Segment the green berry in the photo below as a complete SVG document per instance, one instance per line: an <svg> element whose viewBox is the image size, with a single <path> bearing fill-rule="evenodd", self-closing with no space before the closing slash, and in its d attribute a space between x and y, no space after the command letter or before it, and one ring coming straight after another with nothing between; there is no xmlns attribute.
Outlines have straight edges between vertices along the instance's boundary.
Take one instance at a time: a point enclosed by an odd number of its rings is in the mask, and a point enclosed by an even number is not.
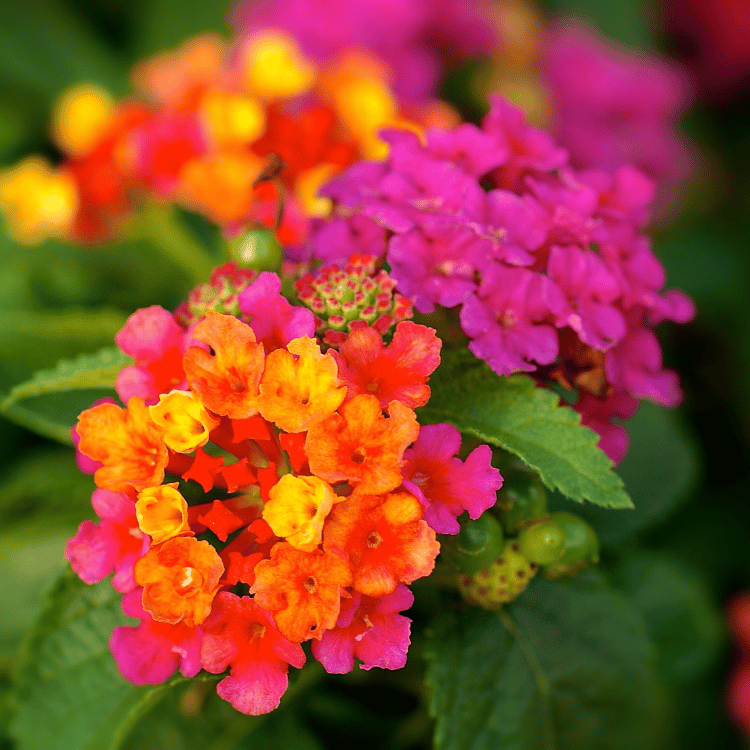
<svg viewBox="0 0 750 750"><path fill-rule="evenodd" d="M530 561L521 553L516 540L507 540L501 556L491 565L471 575L463 575L459 577L459 588L464 598L468 603L481 606L486 609L497 609L503 604L514 600L526 587L536 573L538 566Z"/></svg>
<svg viewBox="0 0 750 750"><path fill-rule="evenodd" d="M266 228L257 228L228 241L229 256L243 266L260 271L271 271L276 272L280 270L283 257L283 250L274 233Z"/></svg>
<svg viewBox="0 0 750 750"><path fill-rule="evenodd" d="M590 564L599 562L599 543L595 532L591 526L579 517L571 513L561 511L550 514L550 518L557 523L564 532L565 540L565 550L558 560L546 567L544 573L547 578L555 578L575 575Z"/></svg>
<svg viewBox="0 0 750 750"><path fill-rule="evenodd" d="M565 534L562 528L552 519L544 519L520 531L518 538L520 550L530 561L540 565L550 565L561 557L565 548Z"/></svg>
<svg viewBox="0 0 750 750"><path fill-rule="evenodd" d="M505 477L503 486L498 494L498 504L503 510L503 522L506 533L513 534L520 528L529 525L533 520L545 517L547 512L547 492L540 479L534 474L525 471L513 473Z"/></svg>
<svg viewBox="0 0 750 750"><path fill-rule="evenodd" d="M494 516L489 513L485 513L477 519L469 521L463 524L458 534L446 544L447 556L460 571L468 574L472 574L490 565L501 555L504 547L504 535L501 525Z"/></svg>

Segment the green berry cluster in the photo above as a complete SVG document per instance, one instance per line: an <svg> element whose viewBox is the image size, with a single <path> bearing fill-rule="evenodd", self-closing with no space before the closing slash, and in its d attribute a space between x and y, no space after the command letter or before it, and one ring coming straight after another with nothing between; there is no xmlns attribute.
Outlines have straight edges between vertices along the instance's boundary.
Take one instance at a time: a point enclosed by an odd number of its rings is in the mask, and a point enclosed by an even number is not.
<svg viewBox="0 0 750 750"><path fill-rule="evenodd" d="M466 601L492 610L516 598L539 570L547 579L575 575L592 563L598 562L598 539L590 525L574 514L561 511L548 513L546 489L537 476L526 469L517 466L504 473L505 479L495 507L478 518L464 523L458 535L444 545L444 556L459 570L459 588Z"/></svg>

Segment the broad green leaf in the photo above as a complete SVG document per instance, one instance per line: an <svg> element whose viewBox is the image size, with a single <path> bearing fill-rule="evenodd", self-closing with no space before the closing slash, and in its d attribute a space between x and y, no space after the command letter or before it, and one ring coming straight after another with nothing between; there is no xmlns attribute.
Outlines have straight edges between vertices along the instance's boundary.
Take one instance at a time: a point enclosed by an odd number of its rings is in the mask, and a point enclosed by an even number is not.
<svg viewBox="0 0 750 750"><path fill-rule="evenodd" d="M627 557L619 567L618 576L622 586L645 619L649 635L657 647L660 671L664 678L673 684L682 684L701 677L715 662L724 638L724 626L721 612L696 572L669 555L650 553L636 553Z"/></svg>
<svg viewBox="0 0 750 750"><path fill-rule="evenodd" d="M142 8L137 17L138 28L136 35L137 52L139 56L151 55L177 46L192 36L214 32L218 32L226 36L226 19L230 11L230 3L225 0L217 0L211 3L204 0L149 0Z"/></svg>
<svg viewBox="0 0 750 750"><path fill-rule="evenodd" d="M644 401L638 411L626 424L630 437L630 447L627 457L617 469L635 504L635 509L626 513L612 514L603 509L587 506L574 511L594 526L602 544L606 546L620 545L670 517L688 496L696 480L700 464L695 445L681 424L677 413ZM552 503L556 508L569 510L569 504L561 498Z"/></svg>
<svg viewBox="0 0 750 750"><path fill-rule="evenodd" d="M16 310L3 310L0 320L0 388L6 390L12 385L29 378L36 370L51 367L60 359L73 357L83 352L92 352L103 346L111 346L115 335L123 325L127 317L123 312L106 308L102 309L74 309L42 311ZM9 383L6 373L12 374L15 380Z"/></svg>
<svg viewBox="0 0 750 750"><path fill-rule="evenodd" d="M78 519L90 509L89 502L94 486L93 479L78 469L73 451L62 447L50 446L24 453L11 466L6 466L0 479L0 522L6 523L22 516L27 517L35 514L66 513Z"/></svg>
<svg viewBox="0 0 750 750"><path fill-rule="evenodd" d="M537 472L550 489L558 489L569 498L579 502L587 500L597 505L612 508L632 508L632 502L623 488L622 480L612 470L612 462L596 445L599 436L580 424L580 416L570 408L558 404L559 397L549 390L538 388L530 378L522 375L499 377L485 364L476 364L476 360L462 352L445 352L441 365L430 380L431 396L427 405L419 410L420 423L448 422L464 432L514 453Z"/></svg>
<svg viewBox="0 0 750 750"><path fill-rule="evenodd" d="M432 688L431 710L436 719L435 747L440 750L646 750L655 722L655 681L652 668L652 651L642 620L624 597L608 588L599 574L589 571L573 579L553 582L537 580L512 604L496 613L470 607L444 616L428 637L427 654L428 662L427 679Z"/></svg>
<svg viewBox="0 0 750 750"><path fill-rule="evenodd" d="M654 50L656 45L653 17L654 10L650 0L632 0L602 3L597 0L547 0L547 4L556 15L568 18L573 17L579 26L590 27L594 24L603 42L610 45L618 43L645 50ZM637 54L637 49L632 51Z"/></svg>
<svg viewBox="0 0 750 750"><path fill-rule="evenodd" d="M120 596L107 581L89 587L68 571L54 586L46 606L30 635L18 670L15 697L17 712L10 728L17 743L17 750L38 750L42 748L64 748L68 750L116 750L139 717L173 685L185 681L179 676L159 687L135 687L120 676L108 647L108 641L114 626L132 623L120 611Z"/></svg>
<svg viewBox="0 0 750 750"><path fill-rule="evenodd" d="M0 530L0 578L3 582L3 599L0 611L0 652L17 648L39 610L39 603L52 582L63 573L67 565L64 555L66 541L75 534L78 523L69 513L62 517L55 515L51 517L35 517L4 522Z"/></svg>
<svg viewBox="0 0 750 750"><path fill-rule="evenodd" d="M124 94L127 90L127 80L123 62L116 57L92 28L87 25L82 16L66 10L64 4L47 0L25 0L25 2L4 2L0 4L0 77L6 84L37 98L49 101L65 87L84 81L94 82L104 86L113 94Z"/></svg>
<svg viewBox="0 0 750 750"><path fill-rule="evenodd" d="M285 695L280 706L269 714L254 717L241 714L217 695L214 682L191 681L178 689L171 691L142 718L123 744L123 750L196 750L244 750L248 748L261 748L265 750L322 750L322 745L297 716L297 707L293 701L295 686L294 681ZM305 680L305 670L316 665L306 665L304 672L290 677Z"/></svg>
<svg viewBox="0 0 750 750"><path fill-rule="evenodd" d="M74 390L113 389L118 374L123 367L132 363L132 359L123 353L116 347L109 347L100 350L94 354L84 354L72 360L61 360L53 369L36 372L31 379L12 388L7 396L0 404L0 412L25 399L52 393L58 393Z"/></svg>
<svg viewBox="0 0 750 750"><path fill-rule="evenodd" d="M3 416L42 436L66 445L72 445L71 429L76 423L79 414L101 398L115 396L114 392L109 389L86 389L53 394L45 394L25 400L22 404L16 403L10 405L2 411Z"/></svg>

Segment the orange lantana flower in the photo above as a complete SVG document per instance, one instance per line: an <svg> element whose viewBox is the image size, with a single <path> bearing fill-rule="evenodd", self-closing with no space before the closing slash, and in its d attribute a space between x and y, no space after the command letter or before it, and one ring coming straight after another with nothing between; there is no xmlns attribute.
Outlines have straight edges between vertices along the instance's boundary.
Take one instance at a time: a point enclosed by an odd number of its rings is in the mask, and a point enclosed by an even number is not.
<svg viewBox="0 0 750 750"><path fill-rule="evenodd" d="M153 545L159 544L175 536L185 534L192 534L188 521L188 506L184 498L177 489L177 482L159 486L147 488L139 493L135 508L138 524L141 531L150 536Z"/></svg>
<svg viewBox="0 0 750 750"><path fill-rule="evenodd" d="M79 414L76 431L80 438L78 450L90 458L104 465L95 472L94 479L99 488L120 492L127 492L132 488L140 490L162 483L169 453L156 431L142 399L135 397L129 400L126 410L112 403L99 404Z"/></svg>
<svg viewBox="0 0 750 750"><path fill-rule="evenodd" d="M324 528L324 548L348 558L353 570L353 587L366 596L379 597L393 592L399 582L408 583L430 574L434 567L435 559L440 549L435 532L422 520L423 510L418 500L407 492L396 492L384 498L375 496L353 496L335 507Z"/></svg>
<svg viewBox="0 0 750 750"><path fill-rule="evenodd" d="M219 420L213 418L194 394L178 390L159 395L159 403L148 408L155 427L166 445L175 452L184 453L191 453L208 442L210 431L219 425Z"/></svg>
<svg viewBox="0 0 750 750"><path fill-rule="evenodd" d="M346 396L346 389L337 376L337 366L331 354L322 355L316 340L306 336L292 340L285 349L277 349L268 355L260 386L259 409L264 418L275 423L282 430L293 433L304 432L316 421L335 412Z"/></svg>
<svg viewBox="0 0 750 750"><path fill-rule="evenodd" d="M383 417L379 400L374 396L362 394L341 405L339 412L314 424L309 430L305 445L311 472L331 483L349 480L361 494L380 494L394 489L402 483L401 469L405 448L417 438L419 427L414 412L397 401L391 402L388 408L390 418Z"/></svg>
<svg viewBox="0 0 750 750"><path fill-rule="evenodd" d="M219 580L224 570L224 566L218 554L208 542L197 540L193 537L174 537L155 547L135 563L134 578L137 584L144 587L142 604L156 621L174 624L182 622L190 627L200 625L210 613L212 601L219 588Z"/></svg>
<svg viewBox="0 0 750 750"><path fill-rule="evenodd" d="M258 410L256 405L259 385L264 365L264 346L258 343L251 328L233 316L209 311L193 331L193 337L211 347L208 352L198 347L188 347L183 359L183 365L189 385L199 396L203 404L216 414L228 416L233 419L244 419L254 415Z"/></svg>
<svg viewBox="0 0 750 750"><path fill-rule="evenodd" d="M263 517L277 536L285 538L294 548L309 552L314 550L322 540L323 524L333 505L343 499L336 496L331 486L319 478L305 476L297 477L287 474L280 479L269 491L269 499L263 510Z"/></svg>
<svg viewBox="0 0 750 750"><path fill-rule="evenodd" d="M349 565L338 555L317 550L310 552L305 552L295 549L288 542L280 542L273 547L270 559L259 562L255 568L255 582L251 589L257 603L266 610L272 612L277 626L284 637L298 643L312 638L320 639L322 632L335 626L340 610L340 600L343 589L351 584L352 577Z"/></svg>

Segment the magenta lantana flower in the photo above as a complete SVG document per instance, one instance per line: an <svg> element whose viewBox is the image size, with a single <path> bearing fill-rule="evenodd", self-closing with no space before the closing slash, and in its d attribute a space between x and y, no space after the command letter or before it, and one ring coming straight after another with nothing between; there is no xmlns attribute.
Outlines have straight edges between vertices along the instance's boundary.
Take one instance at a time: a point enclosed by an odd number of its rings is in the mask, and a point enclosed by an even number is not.
<svg viewBox="0 0 750 750"><path fill-rule="evenodd" d="M125 404L132 396L142 398L149 404L157 403L159 394L175 389L183 389L187 386L182 365L182 355L191 342L189 334L176 323L171 313L156 304L147 308L139 309L130 316L123 327L115 336L115 342L122 351L136 360L134 365L125 367L119 372L116 382L116 391Z"/></svg>
<svg viewBox="0 0 750 750"><path fill-rule="evenodd" d="M342 600L340 614L334 629L326 631L320 640L312 643L312 653L330 674L346 674L354 668L354 659L360 659L360 669L368 670L374 667L386 669L400 669L405 665L410 641L410 619L398 613L413 606L414 596L405 584L399 583L393 592L378 598L371 598L353 590L351 598Z"/></svg>
<svg viewBox="0 0 750 750"><path fill-rule="evenodd" d="M239 308L253 330L257 341L263 344L266 354L276 349L283 348L293 339L305 336L313 337L315 332L315 317L312 312L303 307L291 305L281 293L281 279L274 273L262 272L253 283L241 292L238 298Z"/></svg>
<svg viewBox="0 0 750 750"><path fill-rule="evenodd" d="M230 674L217 684L217 693L242 713L256 715L269 712L278 706L288 684L288 669L290 665L301 669L306 659L300 644L289 641L279 633L270 613L260 607L249 597L239 597L229 592L220 592L214 600L211 613L204 624L204 636L201 649L201 661L204 669L217 675L230 666Z"/></svg>
<svg viewBox="0 0 750 750"><path fill-rule="evenodd" d="M456 534L461 529L456 519L466 510L470 518L476 519L496 502L496 492L502 485L503 480L498 470L491 466L491 450L488 445L477 446L463 462L455 456L461 448L461 435L455 427L447 424L423 425L413 447L405 451L404 486L421 501L424 507L424 519L437 533Z"/></svg>
<svg viewBox="0 0 750 750"><path fill-rule="evenodd" d="M125 615L142 620L137 627L121 626L114 629L109 644L121 674L132 683L138 685L155 685L164 682L178 669L186 677L193 677L201 670L200 649L203 632L201 627L190 627L182 623L173 624L154 621L149 613L144 610L141 604L142 589L134 589L122 598L122 608Z"/></svg>
<svg viewBox="0 0 750 750"><path fill-rule="evenodd" d="M478 291L467 299L461 311L461 326L472 339L468 347L475 355L486 361L499 374L508 375L516 371L533 372L538 364L551 364L558 356L558 338L553 321L567 320L567 304L559 288L547 277L528 270L493 265L485 275Z"/></svg>
<svg viewBox="0 0 750 750"><path fill-rule="evenodd" d="M98 524L88 520L82 522L75 537L67 542L65 555L77 575L87 584L98 583L111 573L115 573L111 583L118 591L127 592L134 588L133 567L136 561L148 551L151 539L140 531L132 499L125 494L97 488L92 495L92 506L101 520Z"/></svg>

